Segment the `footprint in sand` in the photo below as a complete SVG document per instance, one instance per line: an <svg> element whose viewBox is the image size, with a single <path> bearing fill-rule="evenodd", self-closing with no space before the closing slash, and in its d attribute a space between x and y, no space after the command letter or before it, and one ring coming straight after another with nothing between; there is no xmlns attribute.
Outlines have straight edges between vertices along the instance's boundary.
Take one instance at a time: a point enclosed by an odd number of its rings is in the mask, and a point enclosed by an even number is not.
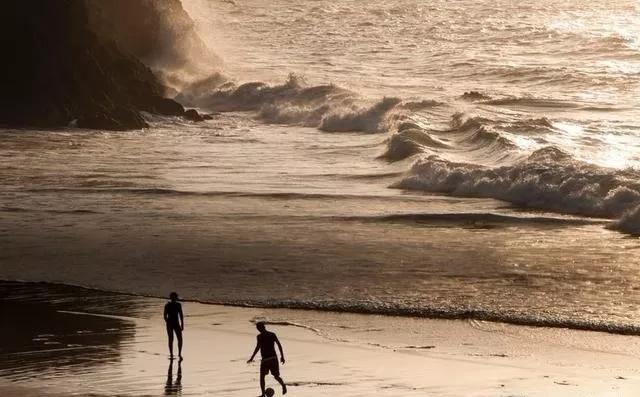
<svg viewBox="0 0 640 397"><path fill-rule="evenodd" d="M566 381L554 381L554 383L559 385L568 386L572 385L574 386L576 386L572 384Z"/></svg>
<svg viewBox="0 0 640 397"><path fill-rule="evenodd" d="M433 349L437 346L431 345L426 345L422 346L414 345L410 345L403 347L406 349Z"/></svg>
<svg viewBox="0 0 640 397"><path fill-rule="evenodd" d="M331 386L337 386L344 385L344 383L334 382L326 382L316 381L318 382L310 381L307 382L303 381L299 381L295 382L289 382L288 385L291 386L295 387L306 386L310 387Z"/></svg>

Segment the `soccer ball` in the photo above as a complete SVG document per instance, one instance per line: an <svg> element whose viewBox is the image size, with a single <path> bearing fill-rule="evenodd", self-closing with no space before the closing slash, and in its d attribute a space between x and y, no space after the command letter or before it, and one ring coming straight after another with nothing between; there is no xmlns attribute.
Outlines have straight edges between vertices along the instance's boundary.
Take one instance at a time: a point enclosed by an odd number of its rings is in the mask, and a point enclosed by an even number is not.
<svg viewBox="0 0 640 397"><path fill-rule="evenodd" d="M265 396L268 397L273 397L275 393L274 389L272 388L267 388L265 391Z"/></svg>

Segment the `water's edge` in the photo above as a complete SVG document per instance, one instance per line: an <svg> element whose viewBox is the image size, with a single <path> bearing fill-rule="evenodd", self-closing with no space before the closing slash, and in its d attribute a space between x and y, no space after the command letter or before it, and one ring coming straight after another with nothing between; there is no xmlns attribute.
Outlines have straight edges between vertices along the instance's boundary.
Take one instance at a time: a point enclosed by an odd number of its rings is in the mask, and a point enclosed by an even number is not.
<svg viewBox="0 0 640 397"><path fill-rule="evenodd" d="M632 324L617 324L601 322L558 320L539 318L532 316L502 315L489 311L469 309L465 310L448 310L433 308L402 308L389 306L376 308L368 308L356 305L326 304L321 303L313 304L302 302L288 301L261 302L253 301L221 301L180 298L184 302L191 302L200 304L244 308L280 309L337 313L346 313L368 315L378 315L392 317L401 317L420 318L436 320L474 320L530 327L549 328L557 328L622 335L640 336L640 327ZM113 293L124 296L157 299L166 299L163 296L105 289L81 285L58 282L30 281L12 279L0 279L0 283L20 283L26 285L45 285L67 287L91 291L107 293Z"/></svg>

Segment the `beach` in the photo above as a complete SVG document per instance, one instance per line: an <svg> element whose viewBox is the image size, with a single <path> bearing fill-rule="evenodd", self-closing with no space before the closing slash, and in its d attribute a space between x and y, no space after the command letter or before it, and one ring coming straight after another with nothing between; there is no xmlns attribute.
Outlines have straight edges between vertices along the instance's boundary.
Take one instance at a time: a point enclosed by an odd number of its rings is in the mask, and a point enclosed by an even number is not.
<svg viewBox="0 0 640 397"><path fill-rule="evenodd" d="M637 397L640 389L640 3L631 0L514 2L510 0L314 0L169 0L52 2L12 0L3 8L8 41L5 93L12 105L0 107L0 309L0 393L5 396L257 396L259 363L246 363L256 343L256 323L263 321L279 335L287 355L281 371L292 396ZM172 290L178 292L186 315L184 361L169 360L162 306ZM267 385L282 393L270 376Z"/></svg>
<svg viewBox="0 0 640 397"><path fill-rule="evenodd" d="M183 302L186 315L184 361L169 360L162 316L163 299L116 294L51 284L3 282L0 286L2 311L10 317L11 327L4 327L1 347L0 390L4 396L151 396L170 395L203 396L212 395L235 396L258 395L258 364L245 364L255 344L255 321L265 320L269 329L277 333L284 347L287 363L281 366L282 377L289 385L289 395L298 396L493 396L634 396L640 389L640 342L635 337L573 330L526 327L487 322L452 320L438 320L279 309L246 308ZM266 383L281 395L276 382L268 376Z"/></svg>

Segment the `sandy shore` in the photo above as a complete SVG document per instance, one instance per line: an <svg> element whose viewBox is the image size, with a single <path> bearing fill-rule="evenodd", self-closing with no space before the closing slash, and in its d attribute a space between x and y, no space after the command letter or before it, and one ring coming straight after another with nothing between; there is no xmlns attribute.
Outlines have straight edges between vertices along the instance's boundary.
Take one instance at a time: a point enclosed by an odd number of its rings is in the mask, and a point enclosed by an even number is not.
<svg viewBox="0 0 640 397"><path fill-rule="evenodd" d="M483 322L433 320L285 310L239 308L186 302L185 359L182 363L168 360L164 328L161 316L163 300L98 292L75 288L40 284L0 283L0 308L11 326L3 326L0 347L0 393L5 396L67 396L72 395L129 396L183 395L258 396L257 364L245 364L255 342L254 320L266 319L283 342L288 361L281 370L293 396L496 396L637 396L640 391L640 338L580 331L523 327ZM275 381L268 377L268 384L280 392Z"/></svg>

